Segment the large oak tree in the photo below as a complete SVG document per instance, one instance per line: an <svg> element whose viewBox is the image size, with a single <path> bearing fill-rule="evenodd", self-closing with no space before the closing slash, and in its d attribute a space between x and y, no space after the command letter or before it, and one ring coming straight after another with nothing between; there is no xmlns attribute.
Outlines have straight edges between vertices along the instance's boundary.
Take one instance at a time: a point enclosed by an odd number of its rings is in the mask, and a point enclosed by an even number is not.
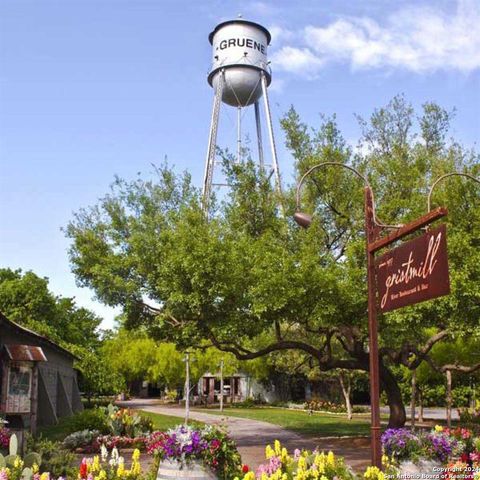
<svg viewBox="0 0 480 480"><path fill-rule="evenodd" d="M155 180L115 181L111 191L95 206L78 212L66 231L72 242L70 253L72 268L80 284L93 288L103 303L123 306L130 327L145 325L156 338L171 341L182 347L195 346L207 341L219 349L235 354L240 359L253 359L276 352L297 350L314 359L320 370L345 369L368 370L365 240L363 230L363 186L354 175L343 169L327 168L316 172L307 181L302 198L304 208L316 216L310 230L301 230L290 220L294 210L294 181L280 199L273 193L267 177L250 162L238 166L224 154L225 172L232 191L212 204L208 219L202 212L198 189L193 188L189 174L177 175L167 167L159 168ZM355 166L367 176L376 194L378 217L389 224L409 221L426 211L426 193L434 178L453 170L479 174L478 155L447 139L450 115L435 104L427 103L418 118L403 97L395 97L386 107L375 110L369 120L359 119L362 130L361 148L355 152L344 142L334 118L324 118L318 130L307 127L292 108L282 120L287 146L295 161L295 181L312 165L328 160ZM449 247L452 295L391 313L380 318L380 378L390 406L390 426L400 426L406 419L398 383L390 367L401 364L413 369L426 359L434 344L447 339L452 332L467 334L478 326L480 307L480 235L479 185L456 178L441 183L432 200L448 207Z"/></svg>

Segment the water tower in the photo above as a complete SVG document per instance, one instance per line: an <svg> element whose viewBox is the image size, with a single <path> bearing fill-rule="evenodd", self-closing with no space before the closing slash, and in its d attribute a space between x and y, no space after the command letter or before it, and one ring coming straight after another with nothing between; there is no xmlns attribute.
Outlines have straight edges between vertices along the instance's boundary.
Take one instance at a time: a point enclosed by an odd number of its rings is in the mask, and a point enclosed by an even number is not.
<svg viewBox="0 0 480 480"><path fill-rule="evenodd" d="M268 87L271 82L271 73L267 56L267 48L270 43L271 35L265 27L253 22L240 18L221 23L214 28L209 37L213 53L212 69L208 76L208 81L214 91L213 106L205 167L203 189L203 207L207 209L213 186L223 186L225 183L214 183L215 170L218 165L216 158L217 135L221 103L237 108L237 162L242 161L241 130L242 109L253 105L254 109L258 152L258 161L260 169L264 170L269 178L273 176L276 190L281 193L280 178L268 96ZM271 164L265 164L263 149L260 109L259 103L262 97L271 150Z"/></svg>

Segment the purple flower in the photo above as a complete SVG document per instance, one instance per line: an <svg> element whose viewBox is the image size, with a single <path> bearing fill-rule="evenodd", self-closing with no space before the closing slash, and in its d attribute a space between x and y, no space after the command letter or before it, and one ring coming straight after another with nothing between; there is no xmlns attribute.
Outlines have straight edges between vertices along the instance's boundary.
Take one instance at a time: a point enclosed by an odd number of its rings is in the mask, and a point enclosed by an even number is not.
<svg viewBox="0 0 480 480"><path fill-rule="evenodd" d="M385 452L388 456L397 458L398 460L409 458L419 452L421 448L421 443L420 438L407 429L403 428L397 429L387 429L383 434L381 438L382 444Z"/></svg>

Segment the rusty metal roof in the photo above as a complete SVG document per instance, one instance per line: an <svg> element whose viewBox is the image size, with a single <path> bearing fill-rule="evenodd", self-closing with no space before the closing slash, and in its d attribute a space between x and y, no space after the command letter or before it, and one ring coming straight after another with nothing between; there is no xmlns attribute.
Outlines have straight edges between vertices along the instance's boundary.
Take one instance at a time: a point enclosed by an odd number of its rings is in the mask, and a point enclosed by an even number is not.
<svg viewBox="0 0 480 480"><path fill-rule="evenodd" d="M10 360L15 361L32 361L36 362L47 361L47 359L41 347L36 346L22 345L4 345L4 347Z"/></svg>
<svg viewBox="0 0 480 480"><path fill-rule="evenodd" d="M68 350L48 338L37 333L27 328L16 323L9 319L0 311L0 328L3 322L15 330L21 331L33 336L38 339L39 339L58 351L69 356L74 359L78 359L78 357Z"/></svg>

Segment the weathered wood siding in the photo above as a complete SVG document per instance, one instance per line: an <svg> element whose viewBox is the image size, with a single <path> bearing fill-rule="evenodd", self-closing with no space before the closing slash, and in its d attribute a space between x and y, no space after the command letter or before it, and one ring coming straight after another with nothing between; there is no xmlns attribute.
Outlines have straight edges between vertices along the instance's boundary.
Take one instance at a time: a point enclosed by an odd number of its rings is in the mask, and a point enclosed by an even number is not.
<svg viewBox="0 0 480 480"><path fill-rule="evenodd" d="M21 344L41 347L48 361L37 364L39 369L38 390L38 425L48 425L56 422L58 418L68 415L83 408L81 402L78 388L76 372L73 368L74 357L60 347L39 336L29 333L0 317L0 349L6 344Z"/></svg>

